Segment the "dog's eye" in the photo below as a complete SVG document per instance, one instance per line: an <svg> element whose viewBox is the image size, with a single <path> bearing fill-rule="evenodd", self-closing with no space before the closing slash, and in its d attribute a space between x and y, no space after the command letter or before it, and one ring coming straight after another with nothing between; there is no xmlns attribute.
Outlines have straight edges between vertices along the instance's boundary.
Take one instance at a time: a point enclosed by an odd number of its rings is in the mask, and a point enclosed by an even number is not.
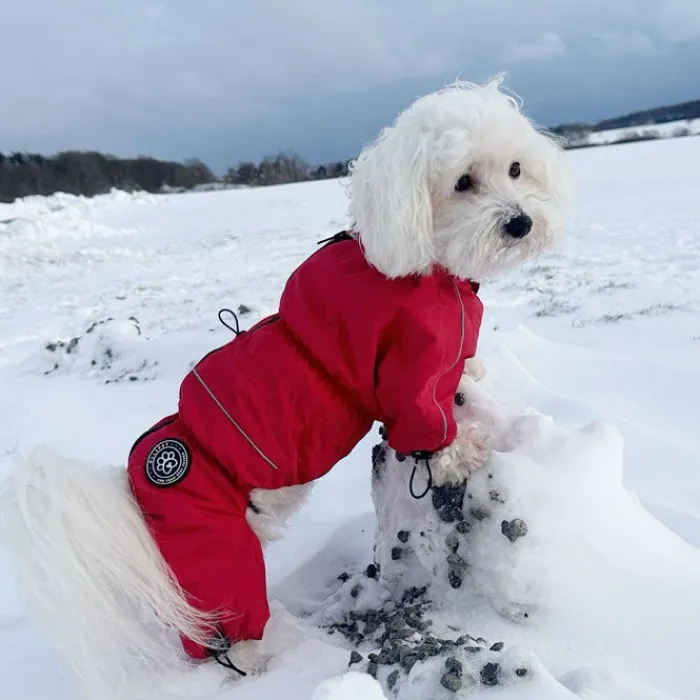
<svg viewBox="0 0 700 700"><path fill-rule="evenodd" d="M455 190L459 192L463 192L473 188L474 184L473 180L470 175L465 174L460 177L457 182L455 186Z"/></svg>
<svg viewBox="0 0 700 700"><path fill-rule="evenodd" d="M510 167L509 172L510 177L516 179L520 176L521 172L521 168L520 163L516 161L512 163Z"/></svg>

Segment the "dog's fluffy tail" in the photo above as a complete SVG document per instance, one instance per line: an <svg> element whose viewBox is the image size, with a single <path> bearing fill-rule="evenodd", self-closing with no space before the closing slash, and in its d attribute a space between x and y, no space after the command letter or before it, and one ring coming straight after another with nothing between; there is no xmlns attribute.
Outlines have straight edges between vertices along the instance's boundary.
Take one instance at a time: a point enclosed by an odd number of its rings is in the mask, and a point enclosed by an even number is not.
<svg viewBox="0 0 700 700"><path fill-rule="evenodd" d="M37 448L19 464L2 496L2 511L6 541L14 556L29 605L53 635L58 646L64 650L91 696L105 698L150 682L168 668L184 663L176 632L200 642L211 620L190 606L158 550L131 495L125 469L101 468L63 457L45 448Z"/></svg>

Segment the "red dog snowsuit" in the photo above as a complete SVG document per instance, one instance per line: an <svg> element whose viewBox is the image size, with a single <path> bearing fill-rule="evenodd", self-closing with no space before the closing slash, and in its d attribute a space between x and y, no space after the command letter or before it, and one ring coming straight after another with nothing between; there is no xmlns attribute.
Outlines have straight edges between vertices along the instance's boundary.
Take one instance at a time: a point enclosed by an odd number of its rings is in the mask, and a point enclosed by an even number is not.
<svg viewBox="0 0 700 700"><path fill-rule="evenodd" d="M343 238L318 250L293 273L283 293L278 313L203 358L182 382L178 412L160 422L138 440L130 454L129 471L133 492L164 557L193 604L201 609L229 613L220 631L232 641L260 639L269 616L262 547L244 518L250 491L254 488L270 489L309 482L322 476L350 452L378 420L387 427L389 445L400 453L434 452L450 444L457 435L452 406L466 359L474 355L483 311L476 285L438 270L432 275L389 280L368 264L357 241ZM208 651L184 639L186 650L199 659Z"/></svg>

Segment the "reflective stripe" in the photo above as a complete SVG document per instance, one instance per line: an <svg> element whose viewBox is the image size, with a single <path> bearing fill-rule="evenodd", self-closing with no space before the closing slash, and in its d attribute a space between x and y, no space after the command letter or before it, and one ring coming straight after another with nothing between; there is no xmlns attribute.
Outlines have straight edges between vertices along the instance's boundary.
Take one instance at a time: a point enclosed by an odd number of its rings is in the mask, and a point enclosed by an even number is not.
<svg viewBox="0 0 700 700"><path fill-rule="evenodd" d="M442 417L443 425L443 436L440 444L442 445L447 438L448 424L447 416L437 400L436 395L438 384L445 374L453 370L461 358L465 332L465 311L464 304L455 281L451 280L460 308L460 336L457 357L450 367L438 377L433 390L433 401L439 410Z"/></svg>
<svg viewBox="0 0 700 700"><path fill-rule="evenodd" d="M196 368L191 371L208 394L224 414L251 446L266 463L275 470L279 468L270 460L247 434L231 415L214 394L198 372Z"/></svg>

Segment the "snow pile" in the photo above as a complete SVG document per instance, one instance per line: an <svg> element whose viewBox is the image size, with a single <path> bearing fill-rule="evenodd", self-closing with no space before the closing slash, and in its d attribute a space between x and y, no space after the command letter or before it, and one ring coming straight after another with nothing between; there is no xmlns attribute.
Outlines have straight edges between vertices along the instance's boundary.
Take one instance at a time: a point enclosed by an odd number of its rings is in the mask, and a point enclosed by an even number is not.
<svg viewBox="0 0 700 700"><path fill-rule="evenodd" d="M92 220L95 214L104 212L128 202L152 203L157 201L156 197L147 193L130 193L114 190L109 194L90 198L62 193L58 193L48 197L32 196L17 200L11 204L0 205L0 274L18 273L27 266L54 265L107 259L107 253L94 246L86 247L84 242L94 239L101 240L116 236L138 234L138 228L116 229Z"/></svg>
<svg viewBox="0 0 700 700"><path fill-rule="evenodd" d="M318 687L312 696L312 700L361 700L385 700L385 696L378 683L367 675L355 672L349 672L339 677L325 681Z"/></svg>
<svg viewBox="0 0 700 700"><path fill-rule="evenodd" d="M42 350L39 368L44 375L65 374L72 373L88 379L95 379L106 384L123 381L135 382L154 379L158 362L149 358L145 352L149 347L143 336L138 320L134 316L121 321L111 318L96 321L88 325L83 333L66 340L57 340L46 343Z"/></svg>
<svg viewBox="0 0 700 700"><path fill-rule="evenodd" d="M0 220L6 221L7 219L20 218L28 219L47 214L73 208L81 209L86 215L93 214L123 203L153 203L158 201L158 196L145 192L140 191L128 192L116 189L112 189L109 193L92 197L59 192L49 196L33 195L17 199L11 203L0 203Z"/></svg>
<svg viewBox="0 0 700 700"><path fill-rule="evenodd" d="M313 618L357 647L349 662L378 679L389 695L404 700L430 697L442 700L486 686L513 686L549 680L582 658L604 665L615 657L617 670L650 684L637 684L649 698L660 697L651 687L681 688L674 667L692 664L693 651L700 642L700 632L688 612L700 609L700 554L655 520L622 485L623 441L615 427L597 422L580 429L568 428L539 413L509 406L497 397L498 383L483 387L465 378L455 412L461 422L481 421L491 432L495 452L487 465L461 484L438 486L422 500L411 498L408 485L414 463L391 452L383 442L373 450L373 496L378 517L374 560L365 571L339 576L342 584ZM605 677L606 692L596 696L591 688L601 685L599 672L573 671L564 684L582 697L621 698L633 687L622 675L616 680ZM669 624L675 632L661 650L651 641ZM635 656L627 653L641 639L649 640ZM700 678L692 684L700 690Z"/></svg>

